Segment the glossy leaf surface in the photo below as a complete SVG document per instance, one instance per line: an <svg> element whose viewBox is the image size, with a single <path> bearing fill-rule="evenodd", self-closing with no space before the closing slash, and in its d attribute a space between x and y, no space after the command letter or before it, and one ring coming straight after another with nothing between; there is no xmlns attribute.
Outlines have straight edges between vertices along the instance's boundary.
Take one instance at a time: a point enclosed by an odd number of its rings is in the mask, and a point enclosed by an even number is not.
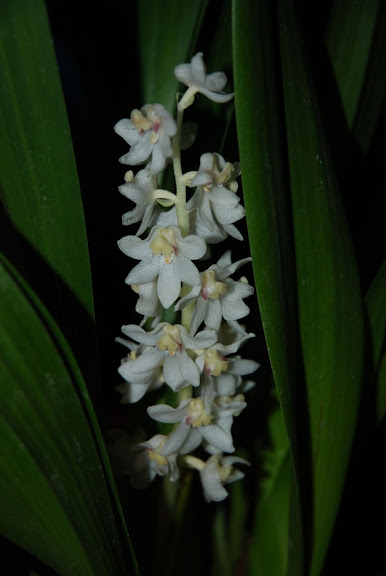
<svg viewBox="0 0 386 576"><path fill-rule="evenodd" d="M100 446L104 449L84 384L79 371L68 349L63 350L57 330L41 304L35 308L36 299L3 258L0 267L0 318L1 359L0 368L1 419L0 467L1 533L40 558L60 574L121 575L134 573L128 551L129 545L124 536L124 526L120 520L116 521L119 511L112 503L106 481L110 474L104 453L100 456L93 434L99 435ZM93 421L94 434L89 425L89 416Z"/></svg>
<svg viewBox="0 0 386 576"><path fill-rule="evenodd" d="M281 0L279 14L282 63L294 230L301 342L307 388L307 399L311 430L304 429L304 439L311 433L313 481L308 490L313 497L312 534L313 547L310 573L315 576L320 573L333 528L343 487L356 425L362 372L363 346L362 306L355 261L349 233L320 121L302 44L291 1Z"/></svg>
<svg viewBox="0 0 386 576"><path fill-rule="evenodd" d="M89 315L93 316L93 300L87 242L82 203L68 122L44 2L40 0L5 1L0 3L0 172L1 198L7 212L15 227L57 275L59 279L74 295ZM59 296L58 311L66 314Z"/></svg>

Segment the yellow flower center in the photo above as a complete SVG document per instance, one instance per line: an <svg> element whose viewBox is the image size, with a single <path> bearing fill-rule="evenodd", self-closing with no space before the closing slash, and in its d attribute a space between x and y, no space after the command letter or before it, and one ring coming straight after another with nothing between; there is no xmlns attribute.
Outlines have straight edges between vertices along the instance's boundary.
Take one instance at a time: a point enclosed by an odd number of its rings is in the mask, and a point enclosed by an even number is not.
<svg viewBox="0 0 386 576"><path fill-rule="evenodd" d="M179 329L177 326L168 325L163 328L163 335L157 343L158 348L163 351L167 350L171 356L175 354L178 350L181 351L182 345Z"/></svg>
<svg viewBox="0 0 386 576"><path fill-rule="evenodd" d="M154 112L154 106L149 106L146 110L144 115L139 109L134 109L131 113L130 119L133 124L140 133L148 130L152 129L152 131L150 139L153 144L158 141L161 123L160 117Z"/></svg>
<svg viewBox="0 0 386 576"><path fill-rule="evenodd" d="M205 360L204 367L205 373L209 376L218 376L224 371L228 369L229 362L214 349L209 349L205 351Z"/></svg>
<svg viewBox="0 0 386 576"><path fill-rule="evenodd" d="M174 231L170 228L160 228L155 239L151 242L150 247L155 255L163 255L165 263L170 263L173 259L174 254L178 255L178 249L176 243Z"/></svg>
<svg viewBox="0 0 386 576"><path fill-rule="evenodd" d="M203 298L206 300L209 298L213 299L217 299L221 295L225 293L227 289L226 285L216 280L216 278L214 270L208 270L203 273L203 280L201 292Z"/></svg>
<svg viewBox="0 0 386 576"><path fill-rule="evenodd" d="M205 409L203 401L201 398L193 399L189 404L188 412L186 418L186 423L194 427L198 427L210 425L213 418Z"/></svg>
<svg viewBox="0 0 386 576"><path fill-rule="evenodd" d="M160 466L163 466L167 464L167 462L166 457L153 450L149 450L148 453L149 458L154 461Z"/></svg>

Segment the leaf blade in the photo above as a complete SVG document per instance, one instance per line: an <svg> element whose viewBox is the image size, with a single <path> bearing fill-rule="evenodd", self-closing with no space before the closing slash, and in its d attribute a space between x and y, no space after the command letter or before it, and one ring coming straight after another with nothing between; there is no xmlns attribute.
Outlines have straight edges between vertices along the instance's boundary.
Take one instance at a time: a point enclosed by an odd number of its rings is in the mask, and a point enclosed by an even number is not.
<svg viewBox="0 0 386 576"><path fill-rule="evenodd" d="M0 493L2 508L1 532L42 559L61 574L130 574L132 569L122 555L121 543L128 547L119 534L105 479L106 462L101 462L82 404L73 388L72 377L67 369L67 365L50 334L28 298L15 280L6 261L2 258L0 266L1 353L0 378L2 442L0 446L2 477Z"/></svg>
<svg viewBox="0 0 386 576"><path fill-rule="evenodd" d="M363 357L363 327L361 298L355 260L348 228L327 150L312 88L304 53L292 6L285 0L279 0L281 50L294 227L301 341L307 387L307 400L310 417L310 431L304 429L304 435L311 434L313 461L313 483L307 487L313 496L313 553L310 573L315 576L320 573L338 509L356 425L360 394Z"/></svg>

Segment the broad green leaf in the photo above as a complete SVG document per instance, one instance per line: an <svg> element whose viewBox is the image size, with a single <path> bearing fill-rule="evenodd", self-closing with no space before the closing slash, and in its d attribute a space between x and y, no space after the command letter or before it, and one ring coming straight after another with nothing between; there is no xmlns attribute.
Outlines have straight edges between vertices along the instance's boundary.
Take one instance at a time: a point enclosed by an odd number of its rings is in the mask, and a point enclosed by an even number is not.
<svg viewBox="0 0 386 576"><path fill-rule="evenodd" d="M85 223L75 161L65 107L47 17L43 0L4 0L0 5L0 196L6 213L17 231L7 237L3 226L3 247L29 278L34 287L45 300L68 338L84 372L91 375L90 382L96 382L96 354L93 297ZM26 241L16 253L19 243L17 233ZM77 324L72 320L75 313L77 317Z"/></svg>
<svg viewBox="0 0 386 576"><path fill-rule="evenodd" d="M295 360L296 328L291 245L289 222L289 206L286 189L287 181L280 128L281 107L277 74L277 53L274 41L275 27L271 12L272 3L268 1L259 2L235 0L233 4L233 52L236 119L242 175L243 193L257 296L266 341L274 378L287 427L291 436L295 436L294 425L293 400L291 392L294 376Z"/></svg>
<svg viewBox="0 0 386 576"><path fill-rule="evenodd" d="M353 127L362 91L371 49L378 7L379 0L359 0L355 2L351 0L335 0L332 6L325 37L326 44L340 94L348 126L350 131Z"/></svg>
<svg viewBox="0 0 386 576"><path fill-rule="evenodd" d="M93 315L93 301L86 232L80 192L67 117L44 4L43 0L5 0L0 3L0 175L2 200L13 224L57 274L63 282L74 294L90 315Z"/></svg>
<svg viewBox="0 0 386 576"><path fill-rule="evenodd" d="M308 487L309 494L313 494L312 559L310 574L316 576L320 573L331 535L343 487L356 425L362 373L363 339L362 304L353 250L346 220L327 151L315 100L307 70L307 65L291 2L287 0L279 0L279 25L292 201L301 341L307 390L307 398L310 427L303 430L304 440L311 434L313 466L313 480Z"/></svg>
<svg viewBox="0 0 386 576"><path fill-rule="evenodd" d="M110 489L115 492L104 448L84 383L68 348L62 349L63 339L42 304L35 306L37 299L19 278L12 268L3 258L0 267L0 384L1 406L0 479L1 533L40 558L61 575L121 575L134 573L124 526L119 507L112 502L106 479L110 482ZM96 436L99 442L99 449L94 441Z"/></svg>
<svg viewBox="0 0 386 576"><path fill-rule="evenodd" d="M365 302L366 306L369 325L371 342L370 346L372 355L371 376L375 376L377 373L385 340L386 318L386 259L385 259L366 296ZM386 386L384 378L379 377L378 381L377 400L377 423L381 423L386 411Z"/></svg>
<svg viewBox="0 0 386 576"><path fill-rule="evenodd" d="M140 72L142 84L143 104L157 102L163 104L168 111L173 111L176 103L175 99L179 84L174 75L174 67L181 63L190 61L192 55L202 19L206 8L207 0L192 0L182 6L180 0L170 0L163 2L156 0L138 0L138 17Z"/></svg>
<svg viewBox="0 0 386 576"><path fill-rule="evenodd" d="M279 70L278 38L275 3L269 1L233 0L233 56L237 133L242 171L242 183L248 231L258 303L270 361L281 407L290 441L290 451L299 471L301 463L298 451L295 397L301 397L300 379L295 378L295 367L297 335L291 226L289 222L291 209L288 194L288 177L284 151L283 116ZM293 555L301 554L300 549L292 549ZM283 545L288 546L288 539Z"/></svg>

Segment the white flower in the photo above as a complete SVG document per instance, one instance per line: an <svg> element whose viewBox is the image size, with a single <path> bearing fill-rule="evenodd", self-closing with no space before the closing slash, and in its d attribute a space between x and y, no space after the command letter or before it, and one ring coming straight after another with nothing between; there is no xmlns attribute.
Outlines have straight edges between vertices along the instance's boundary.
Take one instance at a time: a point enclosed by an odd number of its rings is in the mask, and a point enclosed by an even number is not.
<svg viewBox="0 0 386 576"><path fill-rule="evenodd" d="M134 176L131 170L125 176L125 183L119 186L118 189L121 193L136 204L135 208L125 213L122 217L122 225L130 225L142 221L136 235L139 236L146 230L157 217L157 213L154 212L155 205L159 200L165 200L170 204L175 201L175 195L165 190L157 189L157 177L150 174L149 169L142 169Z"/></svg>
<svg viewBox="0 0 386 576"><path fill-rule="evenodd" d="M205 440L218 451L230 453L234 451L231 429L233 421L233 416L237 415L246 407L242 394L235 397L215 397L215 386L211 383L204 386L201 397L183 400L176 409L166 405L159 404L148 408L148 413L155 421L166 423L180 423L179 427L173 432L175 436L175 447L180 453L184 454L192 451Z"/></svg>
<svg viewBox="0 0 386 576"><path fill-rule="evenodd" d="M122 119L114 127L115 132L123 138L131 147L130 151L119 159L120 163L132 165L139 165L149 161L149 169L151 175L157 174L165 168L167 159L172 157L172 151L171 138L177 133L177 126L175 120L167 110L160 104L147 104L141 108L141 110L136 109L132 111L130 119Z"/></svg>
<svg viewBox="0 0 386 576"><path fill-rule="evenodd" d="M205 498L207 502L215 501L216 502L224 500L229 494L223 486L240 479L244 477L244 473L234 468L234 464L238 463L242 464L249 465L247 461L239 457L229 456L224 457L220 454L214 454L205 463L197 458L189 456L185 456L185 465L199 470Z"/></svg>
<svg viewBox="0 0 386 576"><path fill-rule="evenodd" d="M153 228L147 239L143 240L133 236L126 236L117 243L119 247L127 256L142 261L131 270L125 281L129 284L138 285L153 281L158 276L157 291L160 302L164 308L170 307L179 296L182 282L192 285L200 284L199 271L192 261L200 258L206 253L206 245L203 239L193 235L183 238L178 227L172 226L164 228L158 226Z"/></svg>
<svg viewBox="0 0 386 576"><path fill-rule="evenodd" d="M133 284L131 287L139 296L135 309L138 313L143 315L144 317L140 324L142 327L149 317L153 318L152 327L156 326L161 318L163 310L158 298L157 291L157 280L153 280L153 281L138 285Z"/></svg>
<svg viewBox="0 0 386 576"><path fill-rule="evenodd" d="M194 334L203 321L207 327L218 331L223 319L230 322L240 319L248 315L250 309L243 301L243 299L254 293L254 288L245 281L235 282L228 277L245 263L251 260L251 258L246 258L222 268L217 264L212 265L208 270L200 274L201 286L194 286L189 294L181 299L175 306L175 310L180 310L192 302L197 299L195 310L191 322L191 334Z"/></svg>
<svg viewBox="0 0 386 576"><path fill-rule="evenodd" d="M238 187L236 180L240 173L239 165L226 162L220 154L205 153L201 156L199 170L190 182L189 187L198 187L186 206L189 211L195 211L195 221L196 233L210 243L218 242L224 239L229 235L239 240L244 239L233 223L241 219L245 214L245 210L240 204L240 199L236 194Z"/></svg>
<svg viewBox="0 0 386 576"><path fill-rule="evenodd" d="M131 381L137 377L146 379L148 374L162 365L164 381L174 392L190 384L196 387L200 385L200 370L188 353L196 349L205 349L216 343L217 335L213 330L205 330L200 332L193 337L189 335L184 327L179 325L173 325L163 322L150 332L146 332L141 327L134 325L123 326L122 331L125 335L142 344L153 347L136 360L137 364L133 363L125 367L125 378ZM138 367L144 375L140 376Z"/></svg>
<svg viewBox="0 0 386 576"><path fill-rule="evenodd" d="M137 489L143 489L147 487L157 475L162 476L170 473L170 480L173 482L179 479L179 470L176 461L178 454L169 449L170 446L169 437L161 434L157 434L147 441L143 442L138 442L138 436L143 436L142 431L134 437L129 435L124 430L113 430L109 432L110 440L108 447L110 457L115 476L120 477L129 475L131 485Z"/></svg>
<svg viewBox="0 0 386 576"><path fill-rule="evenodd" d="M158 361L148 352L152 349L147 346L135 344L121 339L116 339L122 342L131 349L131 353L122 360L121 365L118 369L119 374L127 381L123 384L119 385L115 389L122 394L121 403L136 403L144 396L147 391L155 390L160 387L164 382L160 365Z"/></svg>
<svg viewBox="0 0 386 576"><path fill-rule="evenodd" d="M174 72L177 79L182 83L189 87L183 97L178 104L181 111L191 105L194 99L194 95L198 92L200 92L211 100L218 103L224 103L230 101L233 97L233 93L227 94L221 93L227 82L227 76L222 72L215 72L207 75L206 68L203 58L203 54L199 51L191 60L191 64L185 63L176 66Z"/></svg>

